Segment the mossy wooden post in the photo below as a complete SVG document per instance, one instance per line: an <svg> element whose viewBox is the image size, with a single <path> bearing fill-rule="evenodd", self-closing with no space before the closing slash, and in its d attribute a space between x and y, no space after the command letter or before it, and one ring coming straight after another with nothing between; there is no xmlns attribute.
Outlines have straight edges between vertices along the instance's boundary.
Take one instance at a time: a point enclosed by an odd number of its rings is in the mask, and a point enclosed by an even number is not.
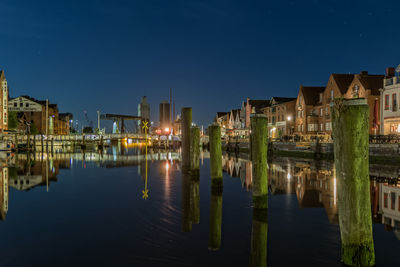
<svg viewBox="0 0 400 267"><path fill-rule="evenodd" d="M182 231L185 232L190 232L192 231L191 210L191 196L190 183L191 177L189 173L182 173L182 187L181 191L182 219Z"/></svg>
<svg viewBox="0 0 400 267"><path fill-rule="evenodd" d="M200 222L200 196L199 189L200 191L199 178L199 174L193 174L191 175L190 188L190 217L193 224L199 224Z"/></svg>
<svg viewBox="0 0 400 267"><path fill-rule="evenodd" d="M211 176L212 186L217 185L221 185L222 187L222 160L221 137L221 130L219 125L210 125L209 128L209 132L210 154L210 160Z"/></svg>
<svg viewBox="0 0 400 267"><path fill-rule="evenodd" d="M267 117L262 114L253 114L251 117L251 147L252 169L252 183L253 205L254 209L268 209L268 189L267 166L267 132Z"/></svg>
<svg viewBox="0 0 400 267"><path fill-rule="evenodd" d="M252 231L251 239L250 262L249 266L254 267L260 267L267 266L267 240L268 224L268 220L267 209L257 209L253 208Z"/></svg>
<svg viewBox="0 0 400 267"><path fill-rule="evenodd" d="M182 171L187 173L190 169L190 129L192 122L192 108L188 107L184 107L186 108L182 108L181 113L182 117L181 124L182 138L181 136L182 144Z"/></svg>
<svg viewBox="0 0 400 267"><path fill-rule="evenodd" d="M220 125L210 125L208 129L209 129L210 158L211 178L211 190L210 213L209 233L208 246L209 250L218 250L221 245L221 237L222 215L222 198L223 186L222 163L221 133Z"/></svg>
<svg viewBox="0 0 400 267"><path fill-rule="evenodd" d="M208 242L208 250L218 250L221 245L221 239L222 217L222 195L223 189L222 184L220 186L216 185L211 187L211 191L210 212L209 235Z"/></svg>
<svg viewBox="0 0 400 267"><path fill-rule="evenodd" d="M192 175L198 175L199 173L200 150L200 128L196 126L192 126L190 129L190 171Z"/></svg>
<svg viewBox="0 0 400 267"><path fill-rule="evenodd" d="M369 107L365 99L357 98L359 99L335 99L331 107L334 147L335 165L338 184L338 208L342 247L341 251L343 263L350 266L371 266L375 264L375 256L372 229L371 206L369 188Z"/></svg>

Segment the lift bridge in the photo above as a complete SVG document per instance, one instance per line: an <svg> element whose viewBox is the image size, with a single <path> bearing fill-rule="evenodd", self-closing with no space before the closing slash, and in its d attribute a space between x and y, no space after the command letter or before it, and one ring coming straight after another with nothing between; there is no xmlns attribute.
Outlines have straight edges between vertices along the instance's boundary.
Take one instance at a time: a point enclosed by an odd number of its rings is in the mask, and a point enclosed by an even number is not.
<svg viewBox="0 0 400 267"><path fill-rule="evenodd" d="M137 121L141 121L141 117L139 116L124 115L118 114L101 114L100 117L101 120L111 120L115 123L113 123L113 128L112 133L115 134L125 133L126 132L125 121L130 120Z"/></svg>

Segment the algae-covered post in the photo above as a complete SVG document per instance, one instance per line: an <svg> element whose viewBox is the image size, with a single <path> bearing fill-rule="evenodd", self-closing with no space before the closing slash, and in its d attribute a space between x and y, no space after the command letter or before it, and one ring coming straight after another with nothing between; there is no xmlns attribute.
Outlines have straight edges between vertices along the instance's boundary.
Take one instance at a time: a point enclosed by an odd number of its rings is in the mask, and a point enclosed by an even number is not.
<svg viewBox="0 0 400 267"><path fill-rule="evenodd" d="M208 129L209 129L209 133L210 155L210 160L211 176L212 184L219 183L223 184L222 183L222 158L221 137L221 130L219 125L210 125Z"/></svg>
<svg viewBox="0 0 400 267"><path fill-rule="evenodd" d="M185 232L190 232L192 231L191 210L191 192L190 187L191 177L189 173L182 173L182 185L181 194L182 200L181 198L182 212L182 231Z"/></svg>
<svg viewBox="0 0 400 267"><path fill-rule="evenodd" d="M190 186L190 217L193 224L199 224L200 222L200 191L199 193L200 187L199 174L193 174L195 175L191 175Z"/></svg>
<svg viewBox="0 0 400 267"><path fill-rule="evenodd" d="M251 118L251 143L252 173L253 177L252 181L253 205L255 209L264 209L268 208L268 189L267 166L267 119L265 115L261 114L254 114Z"/></svg>
<svg viewBox="0 0 400 267"><path fill-rule="evenodd" d="M375 262L375 256L372 230L371 207L369 188L369 107L365 99L358 98L356 99L335 99L331 107L331 111L334 146L335 165L338 184L338 209L342 248L342 262L351 266L372 266Z"/></svg>
<svg viewBox="0 0 400 267"><path fill-rule="evenodd" d="M182 171L187 173L190 169L190 129L192 122L192 108L188 107L184 107L181 111L182 118L181 122L182 140Z"/></svg>
<svg viewBox="0 0 400 267"><path fill-rule="evenodd" d="M267 266L267 234L268 226L267 222L268 206L268 188L267 165L267 140L268 136L267 125L267 119L265 115L259 114L255 114L251 116L251 148L252 170L252 184L253 206L253 217L252 232L251 245L250 266Z"/></svg>
<svg viewBox="0 0 400 267"><path fill-rule="evenodd" d="M200 150L200 128L196 126L192 126L190 129L190 172L194 175L195 175L199 174L199 170Z"/></svg>
<svg viewBox="0 0 400 267"><path fill-rule="evenodd" d="M254 207L253 211L252 230L251 239L250 262L249 266L254 267L258 267L267 266L267 244L268 222L267 209L255 209Z"/></svg>
<svg viewBox="0 0 400 267"><path fill-rule="evenodd" d="M220 126L216 125L210 125L208 129L209 129L210 158L211 178L211 191L210 214L209 234L208 245L209 250L218 250L221 245L221 235L222 213L222 194L223 190L222 161L221 134Z"/></svg>
<svg viewBox="0 0 400 267"><path fill-rule="evenodd" d="M222 195L223 189L222 185L216 185L212 186L211 190L210 213L209 233L208 244L208 250L218 250L221 245L221 238L222 216Z"/></svg>

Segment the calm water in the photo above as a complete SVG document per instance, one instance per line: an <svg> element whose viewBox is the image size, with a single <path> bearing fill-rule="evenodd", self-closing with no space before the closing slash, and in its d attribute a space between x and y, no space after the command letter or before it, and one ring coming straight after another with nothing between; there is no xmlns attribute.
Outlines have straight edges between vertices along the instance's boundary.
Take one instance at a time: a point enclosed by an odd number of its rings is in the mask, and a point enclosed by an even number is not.
<svg viewBox="0 0 400 267"><path fill-rule="evenodd" d="M211 198L208 153L202 153L200 180L194 180L181 174L179 153L163 153L149 152L147 164L147 183L145 157L136 149L124 149L112 148L102 155L95 153L57 153L53 155L35 155L35 160L29 164L26 155L1 155L1 179L0 266L76 266L80 265L117 266L248 266L251 249L252 228L251 185L251 163L244 155L239 158L224 156L224 187L221 199ZM340 266L340 236L337 211L336 184L332 162L320 162L282 158L278 158L269 163L269 178L270 186L268 220L268 234L260 238L267 238L267 262L269 266ZM399 167L370 165L373 226L377 266L400 266L400 188L386 182L381 178L398 177ZM209 250L210 212L210 202L220 203L222 198L221 243L219 250ZM148 199L142 198L147 187Z"/></svg>

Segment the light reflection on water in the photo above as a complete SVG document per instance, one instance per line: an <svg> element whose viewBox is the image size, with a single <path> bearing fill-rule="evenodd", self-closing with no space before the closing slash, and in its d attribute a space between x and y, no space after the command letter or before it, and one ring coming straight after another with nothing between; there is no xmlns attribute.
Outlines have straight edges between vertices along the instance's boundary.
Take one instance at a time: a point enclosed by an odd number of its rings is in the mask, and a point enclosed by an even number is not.
<svg viewBox="0 0 400 267"><path fill-rule="evenodd" d="M209 152L201 152L201 173L198 179L181 174L179 151L149 151L147 158L149 199L143 200L141 193L145 185L145 157L140 148L126 149L117 145L102 153L91 151L80 153L67 152L51 154L34 154L28 159L26 154L1 155L0 182L1 193L0 200L1 215L0 232L0 265L11 266L58 265L125 265L129 264L165 266L187 265L196 266L248 266L251 252L257 250L257 243L252 242L259 233L266 233L267 225L253 220L251 213L252 163L243 155L239 157L223 155L224 180L221 237L217 251L209 251L210 213L210 202L217 198L210 195ZM283 158L276 158L269 162L268 172L270 193L268 223L268 266L294 265L309 265L340 266L340 234L338 228L337 189L333 162ZM397 176L398 167L371 165L371 197L377 265L396 266L400 261L395 252L399 250L400 188L382 179Z"/></svg>

